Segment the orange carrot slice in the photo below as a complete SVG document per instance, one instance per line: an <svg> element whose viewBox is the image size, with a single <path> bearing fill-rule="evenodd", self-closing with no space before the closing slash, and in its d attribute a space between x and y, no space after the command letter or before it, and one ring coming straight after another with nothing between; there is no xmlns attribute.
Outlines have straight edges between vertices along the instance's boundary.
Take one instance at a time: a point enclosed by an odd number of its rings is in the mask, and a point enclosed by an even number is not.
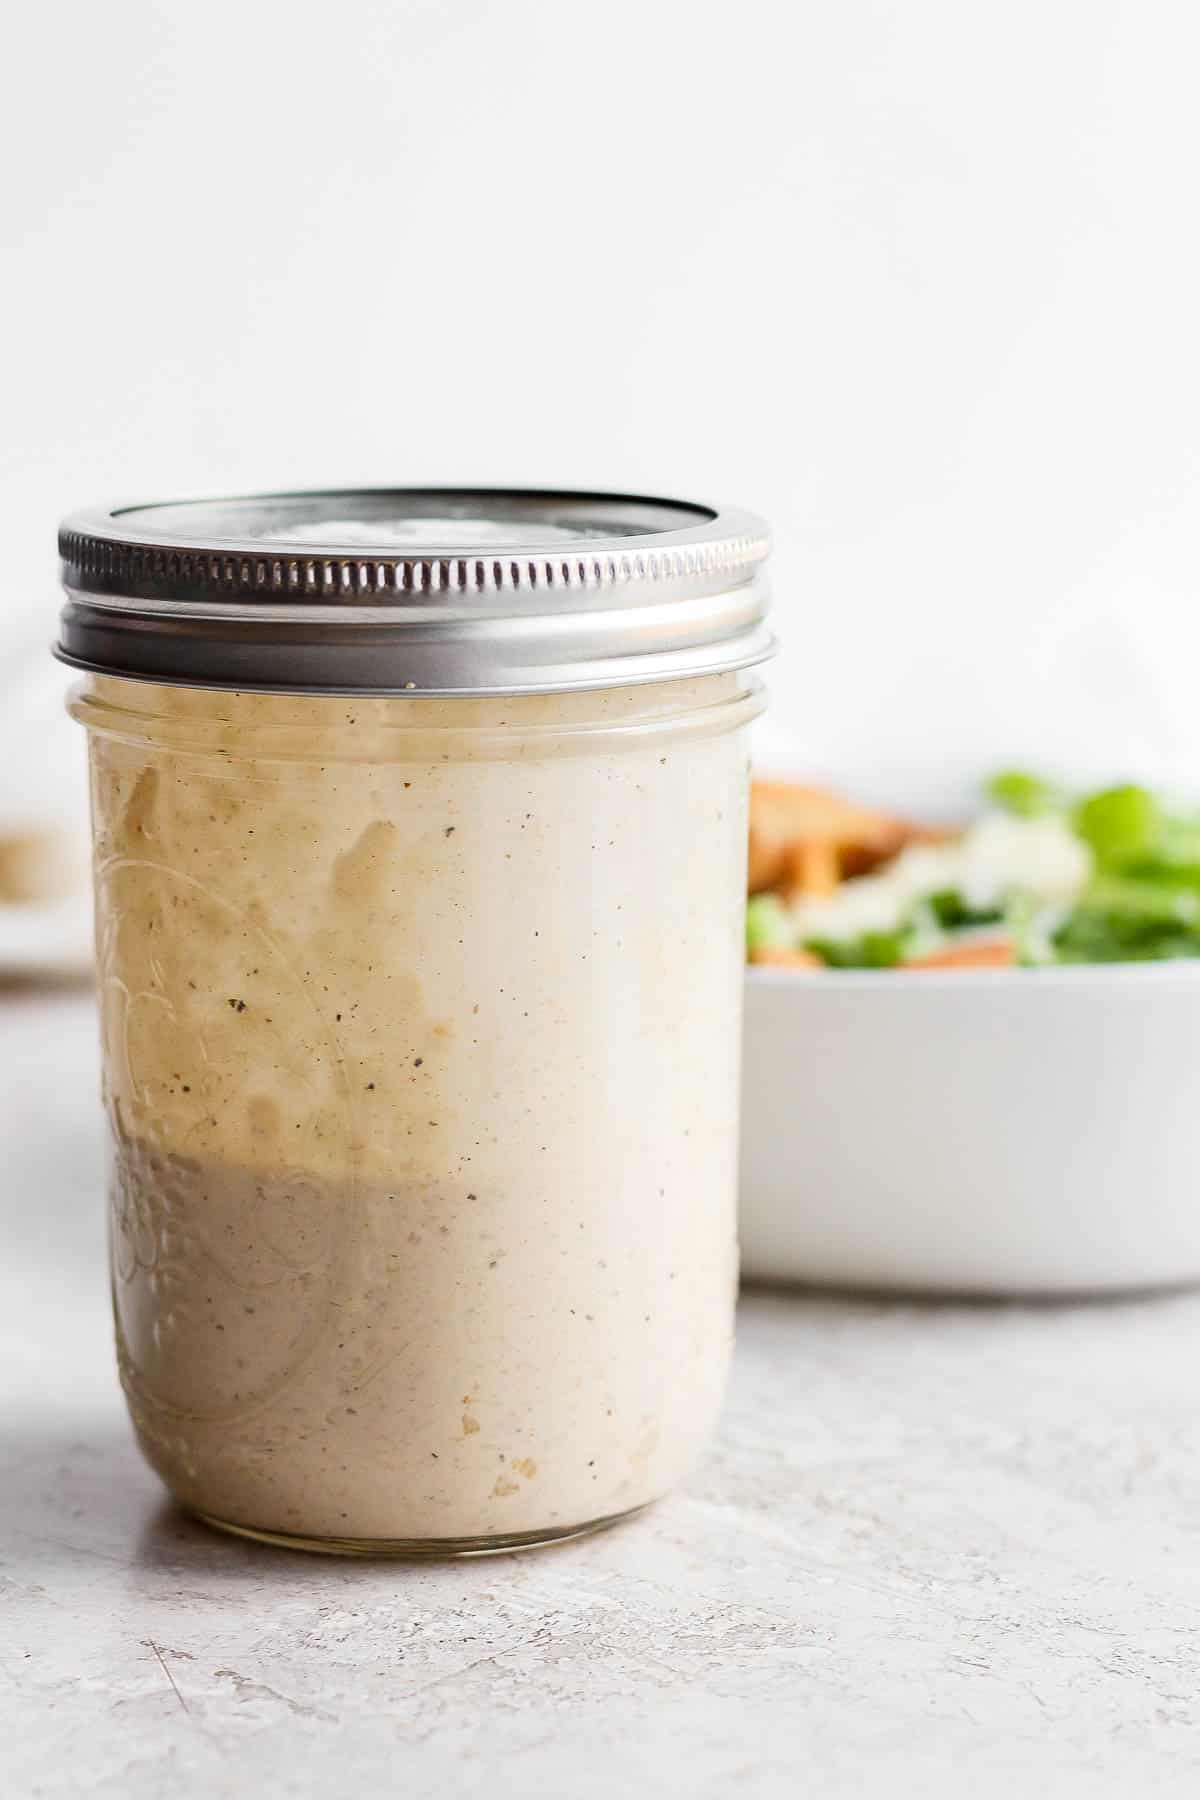
<svg viewBox="0 0 1200 1800"><path fill-rule="evenodd" d="M906 962L901 966L907 970L940 969L999 968L1016 966L1016 952L1012 941L1008 939L989 939L963 942Z"/></svg>

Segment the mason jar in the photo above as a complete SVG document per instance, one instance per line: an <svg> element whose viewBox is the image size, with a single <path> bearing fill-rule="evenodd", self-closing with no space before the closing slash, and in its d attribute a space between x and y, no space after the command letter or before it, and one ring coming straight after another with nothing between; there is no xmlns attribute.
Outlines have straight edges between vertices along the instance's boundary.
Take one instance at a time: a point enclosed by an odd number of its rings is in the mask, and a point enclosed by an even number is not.
<svg viewBox="0 0 1200 1800"><path fill-rule="evenodd" d="M376 490L149 506L80 516L64 526L61 658L86 673L71 702L89 735L113 1301L120 1376L141 1449L176 1498L214 1526L293 1546L349 1552L464 1553L541 1543L604 1525L660 1496L684 1475L714 1426L730 1357L736 1272L735 1185L749 721L762 705L752 666L766 658L763 528L748 515L665 500L563 493Z"/></svg>

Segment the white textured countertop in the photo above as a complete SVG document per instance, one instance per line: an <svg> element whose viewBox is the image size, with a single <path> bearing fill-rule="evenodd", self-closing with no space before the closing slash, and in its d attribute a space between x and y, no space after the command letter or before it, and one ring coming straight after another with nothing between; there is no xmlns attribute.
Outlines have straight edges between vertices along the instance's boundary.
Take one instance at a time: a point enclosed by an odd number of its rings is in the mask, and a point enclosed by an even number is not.
<svg viewBox="0 0 1200 1800"><path fill-rule="evenodd" d="M88 1001L0 996L0 1136L5 1245L0 1273L0 1792L7 1797L434 1796L660 1797L959 1796L1194 1795L1200 1782L1200 1296L1072 1306L924 1305L757 1293L743 1301L734 1384L719 1444L685 1491L621 1530L534 1555L432 1566L340 1563L256 1548L210 1534L173 1510L132 1446L113 1369L105 1289L95 1057Z"/></svg>

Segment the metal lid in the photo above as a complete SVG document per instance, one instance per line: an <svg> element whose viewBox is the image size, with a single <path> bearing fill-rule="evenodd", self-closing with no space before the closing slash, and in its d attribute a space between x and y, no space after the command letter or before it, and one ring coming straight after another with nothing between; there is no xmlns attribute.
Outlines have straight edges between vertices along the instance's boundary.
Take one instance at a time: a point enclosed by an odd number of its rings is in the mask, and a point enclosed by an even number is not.
<svg viewBox="0 0 1200 1800"><path fill-rule="evenodd" d="M696 676L747 667L771 655L762 565L768 550L766 527L751 514L679 501L616 494L486 489L355 489L121 507L72 516L59 533L66 594L56 655L65 663L101 674L195 686L304 693L500 694L549 692Z"/></svg>

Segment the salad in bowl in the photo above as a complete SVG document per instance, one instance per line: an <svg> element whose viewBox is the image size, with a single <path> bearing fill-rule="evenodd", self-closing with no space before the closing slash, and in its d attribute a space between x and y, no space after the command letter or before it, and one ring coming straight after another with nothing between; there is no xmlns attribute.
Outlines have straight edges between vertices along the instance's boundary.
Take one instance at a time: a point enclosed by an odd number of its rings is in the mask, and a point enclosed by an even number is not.
<svg viewBox="0 0 1200 1800"><path fill-rule="evenodd" d="M998 968L1157 961L1200 957L1200 812L1187 811L1142 785L1124 784L1078 793L1029 772L1005 771L986 782L980 815L957 829L919 824L849 802L823 788L761 779L752 788L746 949L751 963L806 969L879 969Z"/></svg>

